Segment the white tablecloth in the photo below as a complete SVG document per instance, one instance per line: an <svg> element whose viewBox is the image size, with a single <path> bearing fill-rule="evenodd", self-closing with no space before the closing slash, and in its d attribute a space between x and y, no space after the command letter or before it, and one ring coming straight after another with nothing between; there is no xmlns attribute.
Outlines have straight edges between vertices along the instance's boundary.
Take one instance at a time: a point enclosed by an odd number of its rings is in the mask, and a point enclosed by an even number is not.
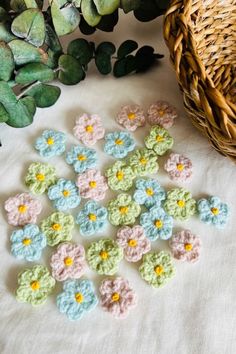
<svg viewBox="0 0 236 354"><path fill-rule="evenodd" d="M74 87L61 86L62 94L58 103L50 109L38 110L33 125L18 131L5 125L0 126L2 145L0 152L0 169L2 214L0 218L0 353L13 354L43 353L118 354L232 354L236 352L236 336L235 332L236 320L236 270L235 222L236 169L234 164L214 151L186 117L174 72L170 67L167 50L161 36L161 20L145 24L135 21L132 16L126 16L116 29L114 35L98 32L94 37L96 41L114 39L117 44L128 38L136 39L141 44L147 43L155 46L158 51L167 55L158 67L143 75L136 75L117 80L111 76L103 77L98 74L95 68L91 68L85 81ZM3 204L8 197L27 190L24 184L24 175L30 162L42 160L33 148L34 139L46 128L54 128L66 132L68 137L68 147L77 142L71 133L76 116L84 112L97 113L102 116L107 132L119 129L114 119L121 105L134 102L146 108L157 99L168 100L178 108L179 116L174 127L170 130L175 140L174 151L186 154L194 163L194 176L187 186L195 198L211 195L217 195L230 205L232 217L226 230L220 231L211 226L205 226L195 216L189 222L175 223L175 231L184 228L189 228L201 237L203 246L200 261L194 265L175 262L177 269L176 277L164 289L154 290L141 279L137 270L138 266L123 261L119 273L128 279L138 294L139 299L137 308L132 311L127 319L118 321L99 307L80 321L71 322L57 311L54 295L60 291L60 285L44 306L34 309L30 305L17 303L14 294L18 272L28 265L15 259L9 252L9 238L13 228L7 225ZM60 177L74 178L74 174L61 156L52 160ZM167 177L162 168L166 156L160 159L160 171L157 176L162 185L168 189L175 185ZM112 161L102 151L102 141L96 145L100 152L100 166L102 170ZM45 204L40 220L53 211L46 196L38 198ZM166 241L153 242L153 250L169 249ZM140 145L149 128L145 127L135 134ZM75 229L73 237L75 241L83 243L86 247L88 243ZM87 276L94 280L97 287L102 278L88 271ZM115 237L115 228L109 228L104 232L104 236ZM51 249L45 252L42 262L48 265ZM104 205L113 194L108 193Z"/></svg>

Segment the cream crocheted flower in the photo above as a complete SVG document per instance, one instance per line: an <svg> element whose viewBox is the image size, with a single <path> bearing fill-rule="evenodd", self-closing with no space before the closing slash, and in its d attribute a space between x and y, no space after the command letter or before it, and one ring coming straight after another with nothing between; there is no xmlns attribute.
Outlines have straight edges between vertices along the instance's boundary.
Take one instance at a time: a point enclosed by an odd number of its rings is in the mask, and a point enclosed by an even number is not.
<svg viewBox="0 0 236 354"><path fill-rule="evenodd" d="M56 173L55 167L50 165L46 163L33 163L29 166L28 171L25 180L26 186L30 189L32 193L37 194L42 194L46 191L47 191L50 186L56 183L57 178L56 177Z"/></svg>
<svg viewBox="0 0 236 354"><path fill-rule="evenodd" d="M152 127L149 134L145 139L144 141L147 148L150 149L154 150L158 155L162 155L168 150L172 148L174 141L172 137L170 135L167 130L157 125Z"/></svg>
<svg viewBox="0 0 236 354"><path fill-rule="evenodd" d="M103 138L105 134L105 130L102 124L101 118L96 114L92 114L91 116L84 114L83 115L77 118L75 127L73 128L73 132L75 136L78 140L82 141L84 145L88 146L92 146L93 145L99 140Z"/></svg>
<svg viewBox="0 0 236 354"><path fill-rule="evenodd" d="M117 119L116 119L119 124L123 126L128 130L131 131L135 131L138 127L146 125L145 124L145 116L144 112L140 106L138 105L125 105L127 106L123 106L118 114Z"/></svg>
<svg viewBox="0 0 236 354"><path fill-rule="evenodd" d="M101 175L100 171L94 169L90 169L78 176L76 183L79 189L80 195L81 197L91 199L98 201L104 199L108 186L105 177Z"/></svg>
<svg viewBox="0 0 236 354"><path fill-rule="evenodd" d="M164 168L167 172L171 180L178 181L184 181L188 179L192 176L192 164L191 160L183 155L172 153L169 157L164 166Z"/></svg>
<svg viewBox="0 0 236 354"><path fill-rule="evenodd" d="M110 201L107 208L108 212L108 217L111 224L115 226L122 225L130 225L134 224L136 219L140 213L141 209L140 205L133 201L131 196L127 194L124 193L119 195L114 199Z"/></svg>
<svg viewBox="0 0 236 354"><path fill-rule="evenodd" d="M168 214L172 216L177 220L186 220L190 218L191 216L195 214L196 210L196 202L192 197L191 193L183 188L176 188L167 192L167 197L164 203L164 208Z"/></svg>
<svg viewBox="0 0 236 354"><path fill-rule="evenodd" d="M147 118L149 123L152 125L159 125L164 128L167 129L171 127L174 123L174 119L177 117L177 113L176 108L169 104L168 102L164 101L158 101L152 104L151 104L148 110Z"/></svg>
<svg viewBox="0 0 236 354"><path fill-rule="evenodd" d="M105 171L105 175L107 178L108 186L113 190L120 190L125 191L129 190L132 186L135 175L131 167L127 165L124 161L117 161L109 168Z"/></svg>
<svg viewBox="0 0 236 354"><path fill-rule="evenodd" d="M179 260L193 263L197 261L198 260L200 255L201 241L199 237L195 235L189 230L183 230L172 236L172 237L169 242L169 243L173 257Z"/></svg>

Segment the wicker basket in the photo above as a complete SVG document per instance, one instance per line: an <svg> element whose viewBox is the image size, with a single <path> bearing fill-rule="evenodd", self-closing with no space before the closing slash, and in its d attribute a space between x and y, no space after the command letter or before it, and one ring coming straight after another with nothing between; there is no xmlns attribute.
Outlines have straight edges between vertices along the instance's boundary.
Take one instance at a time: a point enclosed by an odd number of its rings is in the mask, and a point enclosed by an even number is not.
<svg viewBox="0 0 236 354"><path fill-rule="evenodd" d="M195 126L201 130L210 140L214 148L222 154L231 158L236 162L236 44L236 0L174 0L167 11L164 22L164 36L170 51L171 60L175 69L180 87L183 93L184 101L185 106Z"/></svg>

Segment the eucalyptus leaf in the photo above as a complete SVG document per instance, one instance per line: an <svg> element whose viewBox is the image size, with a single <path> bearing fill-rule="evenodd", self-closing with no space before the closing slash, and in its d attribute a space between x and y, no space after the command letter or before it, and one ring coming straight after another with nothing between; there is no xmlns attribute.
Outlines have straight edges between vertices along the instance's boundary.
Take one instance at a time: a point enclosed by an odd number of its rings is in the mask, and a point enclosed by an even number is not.
<svg viewBox="0 0 236 354"><path fill-rule="evenodd" d="M49 48L47 51L48 59L46 63L46 65L52 69L56 69L58 66L58 62L59 58L62 53L60 52L55 52L53 51Z"/></svg>
<svg viewBox="0 0 236 354"><path fill-rule="evenodd" d="M140 21L145 22L150 21L163 14L163 10L159 9L159 8L156 3L155 0L146 0L144 1L142 0L141 3L140 7L138 9L134 10L134 14L136 18Z"/></svg>
<svg viewBox="0 0 236 354"><path fill-rule="evenodd" d="M25 85L35 81L44 82L48 82L53 80L54 78L54 74L53 70L46 65L41 63L30 63L19 69L15 78L16 83Z"/></svg>
<svg viewBox="0 0 236 354"><path fill-rule="evenodd" d="M83 16L85 20L89 25L93 27L97 25L100 21L102 17L99 14L94 4L93 0L82 0L81 5L81 9Z"/></svg>
<svg viewBox="0 0 236 354"><path fill-rule="evenodd" d="M131 53L138 48L138 43L132 40L127 40L121 44L118 50L117 55L118 59L120 59L126 56Z"/></svg>
<svg viewBox="0 0 236 354"><path fill-rule="evenodd" d="M0 123L6 122L9 118L10 117L8 113L5 109L3 105L0 103Z"/></svg>
<svg viewBox="0 0 236 354"><path fill-rule="evenodd" d="M15 67L13 55L11 50L9 46L4 42L0 42L0 64L1 62L0 69L0 80L8 81L11 77L14 69Z"/></svg>
<svg viewBox="0 0 236 354"><path fill-rule="evenodd" d="M24 0L11 0L10 2L10 6L13 11L17 12L21 12L25 10L27 9L25 8L27 8Z"/></svg>
<svg viewBox="0 0 236 354"><path fill-rule="evenodd" d="M0 6L0 22L5 22L8 18L7 12L6 12L4 8Z"/></svg>
<svg viewBox="0 0 236 354"><path fill-rule="evenodd" d="M113 72L114 76L118 78L125 76L133 72L134 70L135 72L137 67L136 58L132 55L130 55L128 56L116 61L114 65Z"/></svg>
<svg viewBox="0 0 236 354"><path fill-rule="evenodd" d="M79 61L73 57L69 55L62 55L59 59L59 67L60 71L59 72L58 77L61 82L66 85L72 85L76 84L85 78L85 74L83 69Z"/></svg>
<svg viewBox="0 0 236 354"><path fill-rule="evenodd" d="M94 3L96 7L99 14L102 15L107 15L112 13L118 8L120 4L120 0L93 0Z"/></svg>
<svg viewBox="0 0 236 354"><path fill-rule="evenodd" d="M45 42L51 50L57 53L62 53L62 47L59 39L57 35L50 25L48 24L46 24L46 33Z"/></svg>
<svg viewBox="0 0 236 354"><path fill-rule="evenodd" d="M7 43L16 38L10 31L10 24L8 23L0 23L0 41L3 41Z"/></svg>
<svg viewBox="0 0 236 354"><path fill-rule="evenodd" d="M72 32L78 27L80 20L80 14L76 7L72 6L64 7L63 6L67 4L67 0L52 0L51 3L51 13L54 27L57 34L57 35L62 36L68 34Z"/></svg>
<svg viewBox="0 0 236 354"><path fill-rule="evenodd" d="M93 56L93 50L91 46L88 42L87 40L80 38L81 39L76 39L71 42L70 43L67 50L67 53L75 58L79 61L81 65L85 66L89 63Z"/></svg>
<svg viewBox="0 0 236 354"><path fill-rule="evenodd" d="M28 43L22 40L17 39L8 43L8 44L12 51L14 58L15 64L17 65L21 65L26 64L32 62L39 62L46 63L48 59L48 57L47 53L40 48L37 48L31 44Z"/></svg>
<svg viewBox="0 0 236 354"><path fill-rule="evenodd" d="M116 49L116 48L113 43L109 42L101 42L103 43L99 44L96 50L96 53L103 53L101 52L108 54L110 56L115 53Z"/></svg>
<svg viewBox="0 0 236 354"><path fill-rule="evenodd" d="M27 109L29 113L32 117L35 115L36 111L36 105L35 100L34 98L30 96L28 96L21 98L20 101Z"/></svg>
<svg viewBox="0 0 236 354"><path fill-rule="evenodd" d="M125 11L123 12L127 13L131 11L135 10L139 8L141 4L141 0L121 0L121 8Z"/></svg>
<svg viewBox="0 0 236 354"><path fill-rule="evenodd" d="M106 32L110 32L114 30L114 28L118 22L119 17L118 14L118 8L116 11L109 15L104 15L99 23L96 27L101 30Z"/></svg>
<svg viewBox="0 0 236 354"><path fill-rule="evenodd" d="M72 2L75 6L79 8L81 5L81 0L72 0Z"/></svg>
<svg viewBox="0 0 236 354"><path fill-rule="evenodd" d="M101 74L106 75L110 73L112 71L111 58L110 54L108 54L104 52L100 52L96 55L95 62L95 63L98 69Z"/></svg>
<svg viewBox="0 0 236 354"><path fill-rule="evenodd" d="M32 96L34 99L37 106L38 107L42 108L49 107L55 104L59 97L60 97L61 91L59 87L54 86L40 83L30 89L27 93L27 95Z"/></svg>
<svg viewBox="0 0 236 354"><path fill-rule="evenodd" d="M81 32L82 33L86 35L90 35L94 33L96 30L96 28L89 25L85 20L83 16L81 16L80 25L79 23L79 28Z"/></svg>

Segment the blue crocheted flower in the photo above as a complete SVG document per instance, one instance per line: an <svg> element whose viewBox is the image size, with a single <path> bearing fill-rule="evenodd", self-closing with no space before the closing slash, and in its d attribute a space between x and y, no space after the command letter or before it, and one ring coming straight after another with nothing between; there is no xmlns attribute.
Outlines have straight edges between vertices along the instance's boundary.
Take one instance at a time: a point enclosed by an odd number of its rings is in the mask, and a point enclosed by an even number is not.
<svg viewBox="0 0 236 354"><path fill-rule="evenodd" d="M162 208L158 207L152 207L148 212L141 214L140 219L140 223L143 227L145 232L146 237L153 241L157 240L159 238L165 240L169 239L170 238L172 234L173 222L173 218L167 214L165 212Z"/></svg>
<svg viewBox="0 0 236 354"><path fill-rule="evenodd" d="M134 195L134 199L137 203L141 205L145 205L148 209L154 206L160 206L162 200L164 200L166 196L166 194L164 190L160 185L155 179L138 179L136 182L136 189Z"/></svg>
<svg viewBox="0 0 236 354"><path fill-rule="evenodd" d="M116 132L108 133L105 137L105 139L104 152L114 157L115 158L124 158L130 152L135 148L135 141L128 132L118 131L120 132Z"/></svg>
<svg viewBox="0 0 236 354"><path fill-rule="evenodd" d="M64 133L52 130L45 130L40 137L36 139L35 145L35 149L39 151L39 153L41 156L49 158L54 156L61 155L65 150L65 146L66 136Z"/></svg>
<svg viewBox="0 0 236 354"><path fill-rule="evenodd" d="M61 313L65 313L70 320L78 320L83 317L86 312L89 312L95 308L98 303L98 300L96 296L92 282L84 279L79 281L77 280L66 281L63 286L64 291L57 296L57 307Z"/></svg>
<svg viewBox="0 0 236 354"><path fill-rule="evenodd" d="M230 211L228 205L224 203L222 203L220 198L218 197L214 197L214 196L207 199L202 199L198 201L197 206L198 211L200 216L200 220L207 224L212 224L221 229L224 228L228 220Z"/></svg>
<svg viewBox="0 0 236 354"><path fill-rule="evenodd" d="M79 191L74 182L62 178L60 179L59 179L55 185L51 186L48 190L48 195L49 199L53 201L53 207L61 211L66 211L69 209L76 208L80 203L81 199L79 193Z"/></svg>
<svg viewBox="0 0 236 354"><path fill-rule="evenodd" d="M42 252L42 250L46 247L47 243L46 236L42 233L40 231L37 225L32 224L28 224L22 229L14 231L11 236L11 252L17 259L31 261L36 261L40 259Z"/></svg>
<svg viewBox="0 0 236 354"><path fill-rule="evenodd" d="M94 201L90 201L85 204L84 208L80 211L78 215L77 214L76 222L79 226L81 235L89 236L94 234L104 229L107 223L107 209L96 202Z"/></svg>
<svg viewBox="0 0 236 354"><path fill-rule="evenodd" d="M66 157L66 162L71 165L73 165L75 172L79 173L83 173L84 172L88 169L96 167L97 163L97 154L95 150L93 149L88 148L80 146L73 146L69 152L67 152Z"/></svg>

